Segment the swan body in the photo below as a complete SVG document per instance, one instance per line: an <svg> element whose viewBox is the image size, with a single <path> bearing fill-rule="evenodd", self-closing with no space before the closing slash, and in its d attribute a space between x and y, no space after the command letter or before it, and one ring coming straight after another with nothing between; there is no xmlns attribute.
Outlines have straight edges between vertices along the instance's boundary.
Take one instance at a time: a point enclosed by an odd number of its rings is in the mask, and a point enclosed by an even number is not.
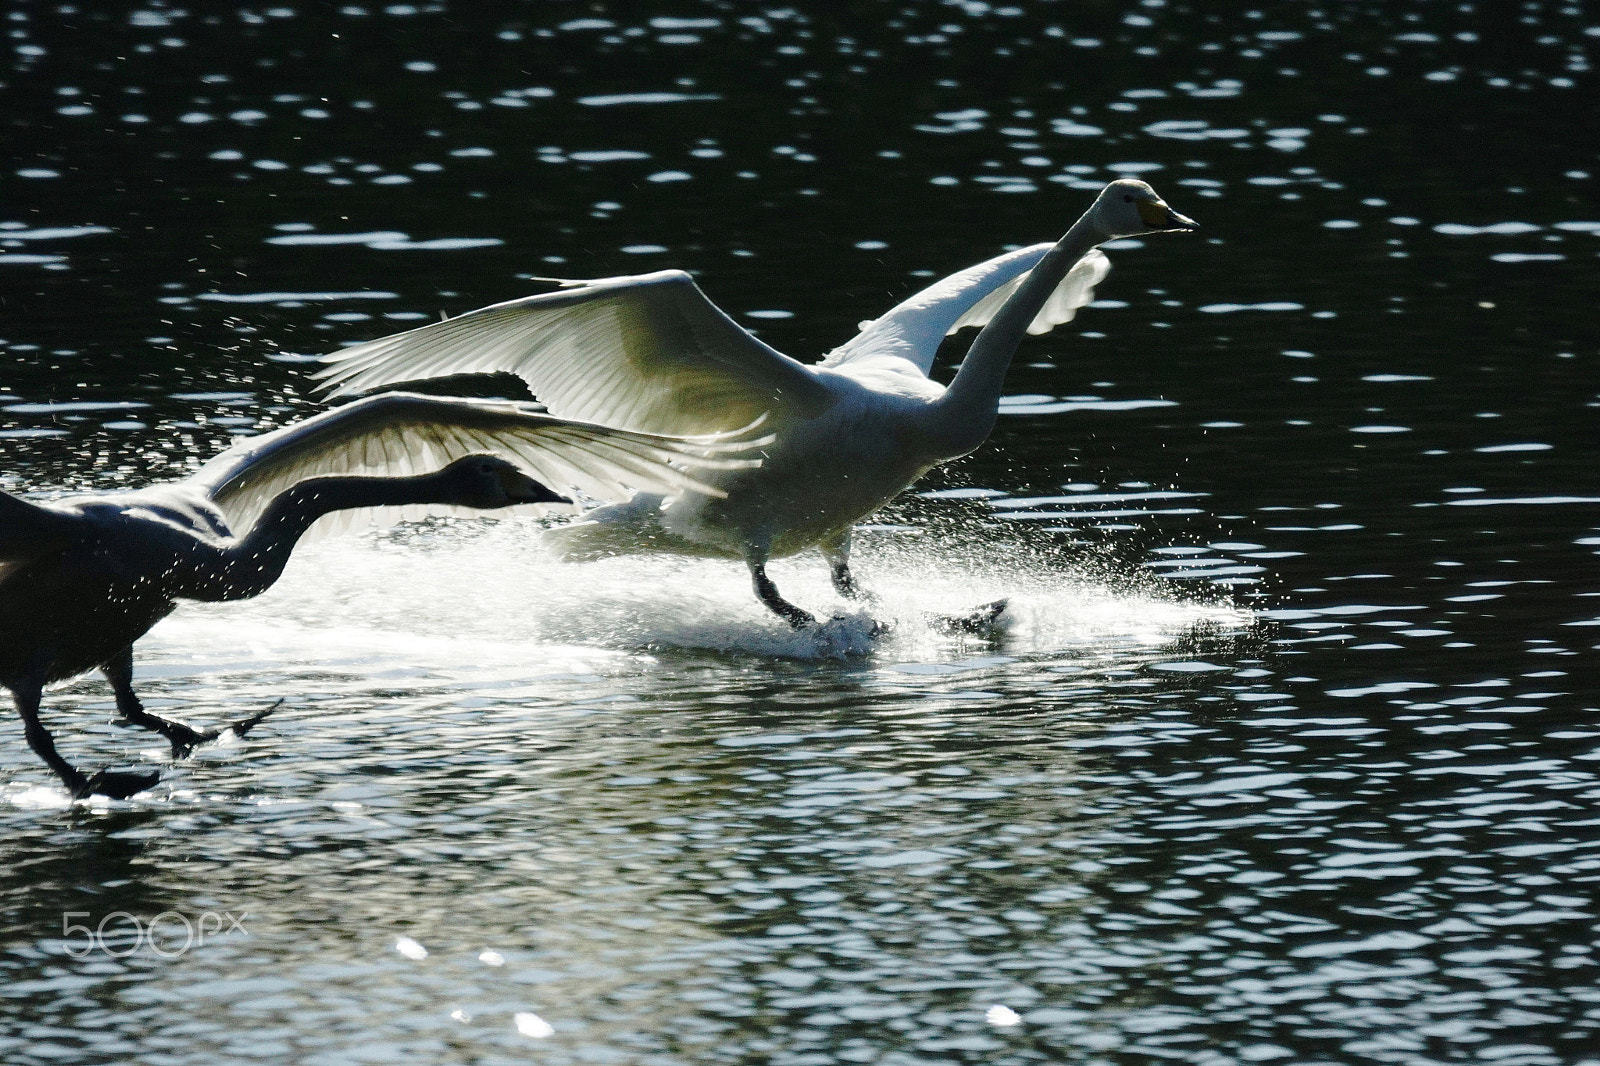
<svg viewBox="0 0 1600 1066"><path fill-rule="evenodd" d="M632 551L657 550L686 555L745 560L755 547L770 557L786 557L841 535L940 460L895 429L917 414L936 385L919 375L888 371L858 376L824 369L817 374L835 400L825 412L811 419L778 420L774 431L777 441L763 450L765 478L713 478L727 496L638 494L627 502L586 512L579 520L546 533L568 558L583 559Z"/></svg>
<svg viewBox="0 0 1600 1066"><path fill-rule="evenodd" d="M713 305L681 270L590 281L562 281L558 290L495 305L335 353L320 375L337 396L440 375L500 372L518 373L553 414L655 433L731 433L759 418L774 440L761 450L761 467L708 471L706 479L719 494L641 494L626 502L593 510L547 534L570 559L649 550L743 559L761 601L796 628L815 623L813 616L782 598L764 572L768 559L820 547L842 595L862 595L848 568L849 529L935 466L976 449L993 429L1006 367L1025 332L1044 332L1072 318L1110 267L1096 246L1118 236L1197 228L1140 180L1113 181L1059 241L1014 251L945 278L863 326L859 335L814 365L801 364L765 345ZM982 327L949 387L927 376L941 339L966 326Z"/></svg>
<svg viewBox="0 0 1600 1066"><path fill-rule="evenodd" d="M699 483L686 471L700 466L721 470L752 462L723 454L738 447L721 441L665 438L555 418L520 405L393 393L362 400L234 445L184 479L138 490L37 502L0 492L0 683L12 692L30 744L77 797L96 792L122 798L154 783L156 774L102 772L88 777L60 756L38 716L42 687L99 667L111 682L123 718L163 734L179 755L218 735L146 712L131 687L132 644L184 599L223 601L258 596L279 578L297 541L318 519L337 511L441 504L483 510L528 503L569 502L544 481L612 497L637 489L692 493ZM490 447L515 455L544 479L537 481L506 459L485 451ZM240 733L259 720L259 715L234 727Z"/></svg>

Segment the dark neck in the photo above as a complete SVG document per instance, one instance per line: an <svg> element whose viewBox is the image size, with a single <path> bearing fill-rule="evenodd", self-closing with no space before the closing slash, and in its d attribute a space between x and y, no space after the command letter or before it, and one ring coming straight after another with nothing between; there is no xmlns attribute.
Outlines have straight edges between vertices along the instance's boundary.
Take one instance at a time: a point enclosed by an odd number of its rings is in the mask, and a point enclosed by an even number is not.
<svg viewBox="0 0 1600 1066"><path fill-rule="evenodd" d="M967 454L986 440L996 421L998 403L1009 364L1027 329L1061 281L1080 259L1106 238L1088 222L1088 215L1079 219L1030 272L1019 287L978 334L945 394L932 407L930 429L945 452L941 460Z"/></svg>
<svg viewBox="0 0 1600 1066"><path fill-rule="evenodd" d="M450 502L444 491L444 477L439 473L413 477L324 477L304 481L275 496L247 534L221 551L221 567L199 577L197 588L185 589L182 595L202 600L233 600L254 597L269 588L282 573L296 544L317 519L338 510Z"/></svg>

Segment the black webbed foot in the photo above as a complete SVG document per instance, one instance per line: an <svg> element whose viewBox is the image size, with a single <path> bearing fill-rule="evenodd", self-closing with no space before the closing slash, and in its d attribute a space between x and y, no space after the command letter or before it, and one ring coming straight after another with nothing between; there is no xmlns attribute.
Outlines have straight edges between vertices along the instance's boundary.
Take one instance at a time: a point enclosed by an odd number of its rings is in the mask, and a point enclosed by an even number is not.
<svg viewBox="0 0 1600 1066"><path fill-rule="evenodd" d="M885 620L869 618L870 626L869 637L874 640L886 637L895 632L896 624L891 620ZM841 621L852 616L846 614L836 613L831 617L831 621Z"/></svg>
<svg viewBox="0 0 1600 1066"><path fill-rule="evenodd" d="M252 715L238 721L229 727L236 736L243 737L254 727L283 705L284 700L280 698L271 705Z"/></svg>
<svg viewBox="0 0 1600 1066"><path fill-rule="evenodd" d="M173 759L188 758L198 745L215 739L221 734L214 730L196 730L180 723L172 722L170 727L160 730L170 741Z"/></svg>
<svg viewBox="0 0 1600 1066"><path fill-rule="evenodd" d="M116 799L126 799L153 786L159 781L160 775L156 772L145 773L102 770L92 775L74 791L74 798L82 799L97 794Z"/></svg>
<svg viewBox="0 0 1600 1066"><path fill-rule="evenodd" d="M987 635L991 633L1008 605L1008 600L1000 599L957 615L945 615L925 614L925 619L930 628L941 635L957 636L962 635Z"/></svg>
<svg viewBox="0 0 1600 1066"><path fill-rule="evenodd" d="M199 744L216 740L225 732L230 730L237 736L243 737L255 726L281 706L283 702L281 698L270 706L222 729L210 730L196 730L182 723L172 722L162 731L171 742L173 759L188 758Z"/></svg>

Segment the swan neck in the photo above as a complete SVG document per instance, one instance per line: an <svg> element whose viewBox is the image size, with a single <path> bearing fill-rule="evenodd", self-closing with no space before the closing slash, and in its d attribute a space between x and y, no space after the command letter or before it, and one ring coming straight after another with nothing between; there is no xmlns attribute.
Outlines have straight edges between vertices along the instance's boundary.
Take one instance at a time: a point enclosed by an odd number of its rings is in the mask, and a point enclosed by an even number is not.
<svg viewBox="0 0 1600 1066"><path fill-rule="evenodd" d="M1074 265L1109 236L1098 231L1085 215L1048 251L975 338L956 375L937 404L934 418L943 430L950 457L964 455L981 445L993 428L1006 373L1027 328Z"/></svg>
<svg viewBox="0 0 1600 1066"><path fill-rule="evenodd" d="M327 477L305 480L274 497L249 532L224 551L224 564L195 598L214 600L248 599L265 591L280 577L297 542L319 518L339 510L449 502L441 472L413 477Z"/></svg>

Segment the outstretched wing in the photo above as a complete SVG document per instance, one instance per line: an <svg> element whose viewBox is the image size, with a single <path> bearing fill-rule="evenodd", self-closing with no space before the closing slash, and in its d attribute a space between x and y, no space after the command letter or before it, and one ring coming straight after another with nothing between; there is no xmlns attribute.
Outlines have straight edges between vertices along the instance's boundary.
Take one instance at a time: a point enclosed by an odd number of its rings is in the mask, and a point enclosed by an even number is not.
<svg viewBox="0 0 1600 1066"><path fill-rule="evenodd" d="M1093 301L1093 289L1110 271L1110 261L1099 249L1093 249L1079 260L1057 286L1028 327L1027 332L1032 335L1043 334L1071 320L1078 309ZM980 327L988 323L999 309L1021 285L1028 274L1024 273L997 288L967 310L947 331L951 334L967 326Z"/></svg>
<svg viewBox="0 0 1600 1066"><path fill-rule="evenodd" d="M84 520L78 515L33 503L0 490L0 562L21 562L60 550L86 533Z"/></svg>
<svg viewBox="0 0 1600 1066"><path fill-rule="evenodd" d="M35 559L60 551L91 532L86 521L81 516L30 502L0 491L0 585L4 584L9 574Z"/></svg>
<svg viewBox="0 0 1600 1066"><path fill-rule="evenodd" d="M4 584L9 574L35 559L60 551L89 533L88 524L81 516L30 502L0 490L0 585Z"/></svg>
<svg viewBox="0 0 1600 1066"><path fill-rule="evenodd" d="M668 494L687 489L720 496L724 493L694 478L692 471L758 466L761 460L738 455L771 440L721 437L683 438L663 437L572 421L533 411L525 404L396 393L368 397L266 434L245 439L207 462L186 484L210 497L236 530L248 528L276 494L309 477L335 475L402 476L433 472L466 454L485 451L500 452L522 464L533 477L559 492L574 490L594 499L623 499L639 490Z"/></svg>
<svg viewBox="0 0 1600 1066"><path fill-rule="evenodd" d="M662 434L705 434L737 430L768 414L778 424L791 415L810 417L829 407L833 397L809 368L765 345L712 304L682 270L561 284L560 290L497 304L399 334L359 344L325 357L332 365L319 374L336 395L352 394L389 384L466 373L511 372L525 379L536 397L555 415L638 431Z"/></svg>
<svg viewBox="0 0 1600 1066"><path fill-rule="evenodd" d="M900 355L916 364L926 375L943 338L966 326L982 326L988 322L1053 245L1044 243L1006 253L943 278L912 296L878 318L862 323L860 334L825 357L823 366L837 366L863 356L888 353ZM1109 260L1099 250L1092 250L1073 266L1028 327L1029 334L1042 334L1072 319L1078 308L1093 300L1093 289L1109 270Z"/></svg>

